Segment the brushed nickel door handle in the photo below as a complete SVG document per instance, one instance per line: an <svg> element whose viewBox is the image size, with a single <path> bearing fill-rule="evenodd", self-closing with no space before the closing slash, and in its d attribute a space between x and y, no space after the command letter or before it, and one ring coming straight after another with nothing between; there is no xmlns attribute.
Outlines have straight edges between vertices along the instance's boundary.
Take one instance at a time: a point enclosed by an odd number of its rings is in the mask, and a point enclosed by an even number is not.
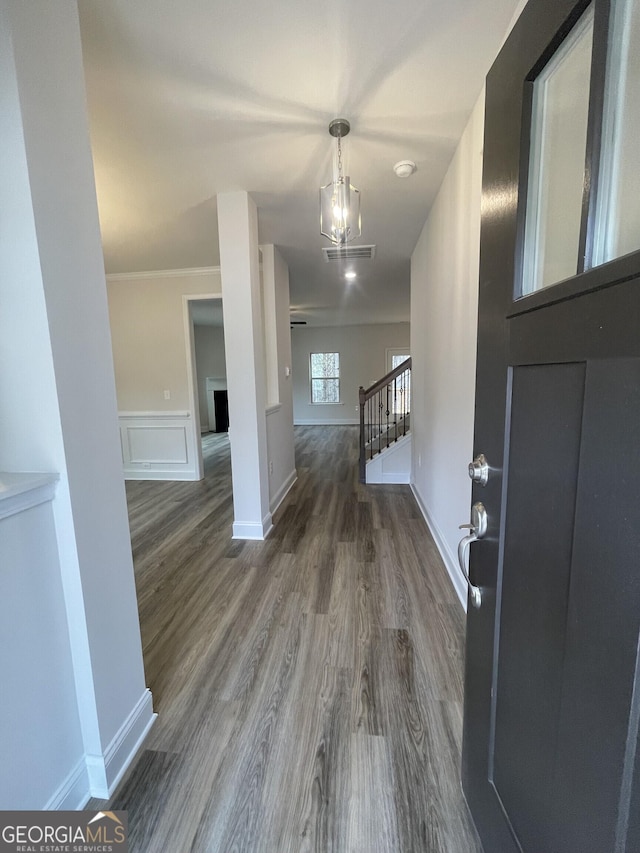
<svg viewBox="0 0 640 853"><path fill-rule="evenodd" d="M458 558L461 571L466 581L473 607L479 609L482 603L482 593L481 588L472 584L469 574L468 555L470 544L484 537L486 533L488 524L488 519L485 507L482 503L478 502L472 506L472 518L471 523L460 525L458 529L469 529L469 534L463 537L458 546Z"/></svg>

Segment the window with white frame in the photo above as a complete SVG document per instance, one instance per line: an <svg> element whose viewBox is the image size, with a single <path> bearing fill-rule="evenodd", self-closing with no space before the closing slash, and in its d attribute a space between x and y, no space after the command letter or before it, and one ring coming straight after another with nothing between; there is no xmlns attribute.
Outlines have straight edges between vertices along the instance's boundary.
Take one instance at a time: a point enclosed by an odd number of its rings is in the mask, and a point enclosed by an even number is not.
<svg viewBox="0 0 640 853"><path fill-rule="evenodd" d="M317 404L340 403L340 358L337 352L329 353L310 353L310 374L311 402Z"/></svg>

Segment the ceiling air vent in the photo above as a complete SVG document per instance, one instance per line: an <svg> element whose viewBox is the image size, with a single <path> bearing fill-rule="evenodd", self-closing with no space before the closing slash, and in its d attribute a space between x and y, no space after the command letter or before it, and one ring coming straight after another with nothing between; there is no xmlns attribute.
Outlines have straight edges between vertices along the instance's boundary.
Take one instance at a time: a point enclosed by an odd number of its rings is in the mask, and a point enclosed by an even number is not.
<svg viewBox="0 0 640 853"><path fill-rule="evenodd" d="M336 246L321 248L326 262L345 260L349 260L364 259L371 260L375 257L376 245L359 245L355 246Z"/></svg>

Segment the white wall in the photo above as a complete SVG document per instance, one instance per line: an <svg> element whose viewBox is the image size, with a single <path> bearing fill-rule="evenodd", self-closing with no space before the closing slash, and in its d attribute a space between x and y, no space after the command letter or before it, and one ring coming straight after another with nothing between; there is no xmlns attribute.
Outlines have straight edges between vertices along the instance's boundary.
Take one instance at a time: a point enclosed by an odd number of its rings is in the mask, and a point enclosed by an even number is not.
<svg viewBox="0 0 640 853"><path fill-rule="evenodd" d="M484 100L484 93L476 105L412 256L411 273L412 426L413 440L413 487L461 599L466 607L466 591L457 564L457 544L461 536L458 525L469 521L471 488L467 467L473 456L473 438L478 289Z"/></svg>
<svg viewBox="0 0 640 853"><path fill-rule="evenodd" d="M226 381L226 373L224 331L222 326L217 327L204 325L194 325L194 336L198 393L201 431L205 432L213 429L214 425L209 423L209 416L207 404L206 378L210 377Z"/></svg>
<svg viewBox="0 0 640 853"><path fill-rule="evenodd" d="M119 411L168 411L189 409L189 397L185 331L183 313L183 295L221 297L221 282L219 268L197 270L183 270L107 276L108 298L118 405ZM170 400L165 399L164 390L171 392Z"/></svg>
<svg viewBox="0 0 640 853"><path fill-rule="evenodd" d="M410 340L409 323L328 327L294 327L291 331L293 358L293 400L294 422L298 424L359 424L359 385L367 387L387 373L386 348L409 348ZM340 404L311 404L310 399L309 362L311 352L340 352Z"/></svg>
<svg viewBox="0 0 640 853"><path fill-rule="evenodd" d="M269 491L270 509L272 513L277 509L296 479L293 421L293 403L292 360L289 303L290 304L288 267L277 249L273 245L262 246L265 313L267 318L272 318L265 325L268 346L266 352L273 368L266 370L271 398L266 420L269 467ZM273 334L270 330L275 331L275 347L273 343Z"/></svg>
<svg viewBox="0 0 640 853"><path fill-rule="evenodd" d="M13 808L41 809L55 796L69 807L64 790L79 795L78 759L84 767L84 795L108 796L152 722L151 697L145 686L124 485L121 470L105 281L87 119L77 7L63 0L52 0L44 5L1 1L0 6L0 122L2 225L0 232L0 409L0 468L10 472L29 471L59 472L60 477L53 504L57 561L43 544L42 563L33 551L10 549L1 571L9 573L11 597L4 605L20 607L15 575L27 565L35 576L44 569L59 573L51 582L50 621L67 633L70 658L61 668L62 679L72 666L75 696L66 688L66 709L45 717L43 729L35 731L34 716L17 714L12 735L27 764L33 767L35 744L61 737L69 750L44 749L34 758L49 790L35 781ZM37 678L40 665L31 646L15 644L13 663L26 685ZM32 540L52 543L49 523L41 519ZM10 766L0 761L0 777L11 787ZM3 690L5 710L20 698ZM56 639L58 655L63 655L65 646ZM48 696L43 692L38 699L47 706Z"/></svg>
<svg viewBox="0 0 640 853"><path fill-rule="evenodd" d="M107 289L121 438L122 461L126 479L194 480L200 477L201 460L199 414L192 397L187 352L189 324L187 298L221 297L221 281L219 268L190 269L107 276Z"/></svg>
<svg viewBox="0 0 640 853"><path fill-rule="evenodd" d="M10 477L0 475L0 679L3 696L0 706L0 754L3 760L0 775L0 804L3 809L19 808L37 804L43 808L77 808L88 790L88 776L85 761L53 513L50 500L55 491L55 484L22 492L11 499L5 499L13 484Z"/></svg>
<svg viewBox="0 0 640 853"><path fill-rule="evenodd" d="M183 300L187 297L222 296L220 268L108 275L108 299L125 474L127 478L158 479L193 479L196 475L196 453L188 378L186 331ZM270 360L258 370L268 401L266 418L269 505L274 510L295 480L292 389L291 367L292 363L289 317L289 269L275 246L261 246L262 261L261 306L266 343L260 349L260 358ZM226 377L228 368L223 329L194 325L194 342L199 404L199 418L204 430L208 425L205 389L206 376ZM231 350L230 357L243 348L246 337L246 318L240 317L242 344ZM165 390L170 392L170 400L165 399Z"/></svg>

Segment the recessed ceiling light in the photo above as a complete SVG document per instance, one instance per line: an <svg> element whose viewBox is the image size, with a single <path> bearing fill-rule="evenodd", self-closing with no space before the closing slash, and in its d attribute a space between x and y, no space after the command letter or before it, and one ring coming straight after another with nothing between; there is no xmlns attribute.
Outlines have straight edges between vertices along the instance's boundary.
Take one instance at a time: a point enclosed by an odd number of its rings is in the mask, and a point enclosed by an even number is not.
<svg viewBox="0 0 640 853"><path fill-rule="evenodd" d="M354 280L357 276L356 272L352 271L349 271L345 273L345 278L349 280Z"/></svg>
<svg viewBox="0 0 640 853"><path fill-rule="evenodd" d="M393 169L396 175L400 178L408 178L417 171L417 166L413 161L407 160L401 160L394 165Z"/></svg>

